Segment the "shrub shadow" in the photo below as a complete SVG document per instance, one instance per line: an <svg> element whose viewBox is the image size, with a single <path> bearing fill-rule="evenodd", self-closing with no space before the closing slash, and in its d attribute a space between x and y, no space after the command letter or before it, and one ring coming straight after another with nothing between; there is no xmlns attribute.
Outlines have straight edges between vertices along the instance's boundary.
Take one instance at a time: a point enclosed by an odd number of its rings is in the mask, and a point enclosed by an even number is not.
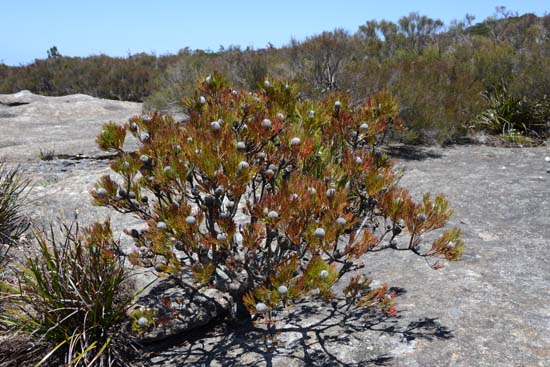
<svg viewBox="0 0 550 367"><path fill-rule="evenodd" d="M394 358L391 354L383 352L392 346L384 345L377 349L365 348L371 343L377 343L380 335L385 334L395 336L394 343L408 343L417 339L433 340L453 338L452 332L433 318L425 318L408 322L399 317L388 317L384 315L353 306L348 307L342 299L329 305L311 301L298 303L270 326L260 322L243 322L237 325L228 323L203 328L186 335L143 348L143 359L147 361L145 365L158 366L180 365L193 366L208 366L212 365L235 366L278 366L287 365L356 367L363 366L390 366ZM353 356L347 355L345 347L353 344Z"/></svg>
<svg viewBox="0 0 550 367"><path fill-rule="evenodd" d="M393 158L410 161L412 160L416 161L420 161L428 159L434 159L441 158L443 154L433 151L432 149L420 146L404 145L392 145L384 148L384 152L388 155Z"/></svg>

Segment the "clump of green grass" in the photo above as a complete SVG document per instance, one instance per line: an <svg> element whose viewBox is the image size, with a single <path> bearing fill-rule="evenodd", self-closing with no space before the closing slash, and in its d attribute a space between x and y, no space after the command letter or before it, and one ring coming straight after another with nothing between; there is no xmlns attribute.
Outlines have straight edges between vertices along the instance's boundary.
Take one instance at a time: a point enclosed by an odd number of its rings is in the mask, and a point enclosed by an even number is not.
<svg viewBox="0 0 550 367"><path fill-rule="evenodd" d="M20 167L8 168L4 163L0 163L0 271L6 259L7 254L10 248L14 246L28 229L30 225L28 218L23 214L23 210L26 204L27 189L31 183L20 174Z"/></svg>
<svg viewBox="0 0 550 367"><path fill-rule="evenodd" d="M125 366L130 348L128 337L120 338L121 324L125 318L125 313L133 298L127 290L127 276L122 258L117 256L118 244L113 238L108 221L80 230L77 223L61 226L62 240L57 240L53 226L48 233L40 232L36 235L39 250L37 257L28 258L16 267L14 281L0 281L0 292L6 301L0 323L10 335L24 336L43 351L37 357L35 348L18 350L10 356L0 356L13 362L22 355L34 354L36 365L50 365L57 362L69 366Z"/></svg>
<svg viewBox="0 0 550 367"><path fill-rule="evenodd" d="M538 100L530 100L525 97L518 97L511 94L505 85L501 86L490 91L487 91L484 95L490 107L478 115L473 121L472 127L479 128L501 135L505 141L516 143L525 143L529 142L528 136L536 137L547 136L550 131L550 100L545 96Z"/></svg>

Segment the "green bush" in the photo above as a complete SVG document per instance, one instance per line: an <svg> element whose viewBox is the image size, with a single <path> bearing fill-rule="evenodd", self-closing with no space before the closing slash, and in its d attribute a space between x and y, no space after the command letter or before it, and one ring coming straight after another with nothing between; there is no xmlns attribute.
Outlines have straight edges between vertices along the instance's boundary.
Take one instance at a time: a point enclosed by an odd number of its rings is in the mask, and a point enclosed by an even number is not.
<svg viewBox="0 0 550 367"><path fill-rule="evenodd" d="M132 298L125 289L126 273L121 259L117 256L118 246L112 237L108 222L80 230L76 223L61 228L64 239L58 241L52 228L48 239L45 233L37 233L38 256L28 258L16 267L16 280L2 281L0 287L2 298L6 300L0 322L10 335L21 335L31 341L41 353L37 354L35 349L23 349L14 343L5 359L15 361L23 354L31 354L36 359L34 363L62 363L68 366L124 366L130 340L119 338L120 326Z"/></svg>

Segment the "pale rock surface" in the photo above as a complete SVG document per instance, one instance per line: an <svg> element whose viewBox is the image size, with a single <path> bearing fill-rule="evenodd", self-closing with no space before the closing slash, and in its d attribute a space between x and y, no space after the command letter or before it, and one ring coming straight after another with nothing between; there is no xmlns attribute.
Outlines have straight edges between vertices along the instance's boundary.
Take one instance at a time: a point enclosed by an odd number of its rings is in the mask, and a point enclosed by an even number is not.
<svg viewBox="0 0 550 367"><path fill-rule="evenodd" d="M550 156L550 147L509 149L474 145L444 148L397 149L393 153L405 171L402 183L418 198L426 191L446 193L455 212L451 223L462 229L467 246L463 259L438 271L430 270L424 260L407 253L382 252L367 256L365 274L382 283L397 287L399 318L382 322L359 313L343 314L342 307L323 306L314 302L301 303L277 316L274 335L265 332L265 326L232 328L228 326L198 330L179 338L173 337L161 344L147 347L142 353L147 365L159 366L329 366L340 365L355 366L376 365L399 366L497 366L504 367L525 366L550 367L550 177L544 157ZM102 124L109 120L121 123L141 111L141 104L101 100L85 96L43 97L22 93L0 97L0 155L6 157L9 164L21 163L23 172L34 181L35 188L30 195L33 205L30 214L44 225L63 212L70 216L77 209L83 224L111 215L116 233L130 246L131 239L121 233L122 229L139 225L138 221L90 205L89 190L102 174L109 174L108 161L96 159L39 161L38 149L53 148L59 154L100 154L94 142ZM14 102L29 102L15 107ZM143 277L141 285L151 278Z"/></svg>

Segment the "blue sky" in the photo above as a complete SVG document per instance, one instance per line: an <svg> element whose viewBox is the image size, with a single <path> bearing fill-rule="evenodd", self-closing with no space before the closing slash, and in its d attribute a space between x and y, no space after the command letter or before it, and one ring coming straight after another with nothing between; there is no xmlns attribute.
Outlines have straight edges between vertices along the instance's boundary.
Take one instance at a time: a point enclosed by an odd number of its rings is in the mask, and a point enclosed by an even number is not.
<svg viewBox="0 0 550 367"><path fill-rule="evenodd" d="M368 19L396 20L400 17L414 11L448 22L453 19L462 19L466 13L473 14L480 20L494 14L496 6L502 5L521 14L531 12L542 15L550 11L550 0L497 1L477 0L442 1L426 0L421 1L401 0L386 1L356 0L313 1L287 0L226 1L128 0L49 0L0 0L0 61L10 65L17 65L31 62L36 58L44 58L48 49L55 44L63 55L80 56L103 53L114 56L124 56L129 53L152 52L158 54L175 53L182 48L218 50L219 46L237 45L263 48L270 42L276 46L284 45L293 37L300 40L323 31L340 27L353 32Z"/></svg>

